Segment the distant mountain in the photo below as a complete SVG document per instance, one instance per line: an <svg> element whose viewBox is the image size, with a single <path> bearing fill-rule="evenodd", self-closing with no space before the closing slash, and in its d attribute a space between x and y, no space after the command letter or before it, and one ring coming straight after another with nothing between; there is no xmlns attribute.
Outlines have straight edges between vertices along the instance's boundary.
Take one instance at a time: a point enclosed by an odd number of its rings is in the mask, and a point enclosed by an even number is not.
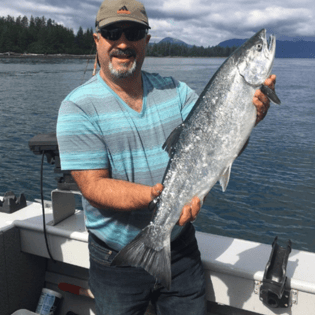
<svg viewBox="0 0 315 315"><path fill-rule="evenodd" d="M315 58L315 41L298 40L293 38L290 40L277 40L276 45L276 58ZM222 42L218 44L218 46L225 47L241 46L247 39L231 39Z"/></svg>
<svg viewBox="0 0 315 315"><path fill-rule="evenodd" d="M217 46L224 47L231 47L235 46L238 47L242 45L246 40L247 39L230 39L219 43Z"/></svg>
<svg viewBox="0 0 315 315"><path fill-rule="evenodd" d="M288 41L277 41L276 52L276 57L281 58L315 58L315 42L311 41L306 41L300 40L302 41L294 41L296 42Z"/></svg>
<svg viewBox="0 0 315 315"><path fill-rule="evenodd" d="M309 36L295 37L291 37L283 35L279 35L278 37L277 35L277 40L284 41L291 41L295 42L300 41L308 41L315 42L315 37Z"/></svg>
<svg viewBox="0 0 315 315"><path fill-rule="evenodd" d="M277 40L276 53L276 58L315 58L315 41L313 37L305 37L297 38L282 36L281 38L286 40ZM217 46L224 47L238 47L242 45L247 39L229 39L218 44ZM193 47L193 45L188 44L181 40L170 37L163 38L159 43L168 43L175 44L184 45L188 47Z"/></svg>
<svg viewBox="0 0 315 315"><path fill-rule="evenodd" d="M159 44L162 43L169 43L173 44L184 45L188 47L192 47L194 45L190 45L181 40L170 37L167 37L163 39L159 42Z"/></svg>

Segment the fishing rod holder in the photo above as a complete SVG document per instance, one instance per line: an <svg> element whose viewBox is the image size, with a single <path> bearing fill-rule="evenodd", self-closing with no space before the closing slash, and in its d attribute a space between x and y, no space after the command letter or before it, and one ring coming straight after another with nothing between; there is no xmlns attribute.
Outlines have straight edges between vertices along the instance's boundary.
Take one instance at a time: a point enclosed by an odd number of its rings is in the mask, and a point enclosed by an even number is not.
<svg viewBox="0 0 315 315"><path fill-rule="evenodd" d="M48 224L51 225L55 225L67 218L75 213L75 195L81 195L78 187L71 175L70 171L65 171L61 170L59 151L57 140L56 133L50 133L48 134L40 134L33 137L29 142L29 147L32 152L36 155L45 155L48 163L54 165L55 165L54 172L63 175L56 178L57 182L57 189L53 190L51 194L53 217L53 221Z"/></svg>
<svg viewBox="0 0 315 315"><path fill-rule="evenodd" d="M6 213L10 214L23 208L27 206L26 198L24 194L23 193L18 197L11 191L9 191L4 194L2 202L0 199L0 212Z"/></svg>
<svg viewBox="0 0 315 315"><path fill-rule="evenodd" d="M289 239L286 247L279 246L277 242L278 238L276 237L273 242L270 257L266 265L262 283L260 287L260 291L259 296L260 300L267 306L271 308L287 308L292 305L292 301L293 299L290 290L286 290L286 279L287 281L286 272L289 255L291 251L292 245L291 241Z"/></svg>
<svg viewBox="0 0 315 315"><path fill-rule="evenodd" d="M71 175L70 171L65 171L61 170L59 151L57 140L56 133L50 133L46 134L39 134L33 137L29 142L29 147L32 152L36 155L40 155L45 154L48 164L55 165L54 172L58 174L62 174L62 176L56 177L57 185L58 190L79 191L79 189L72 176Z"/></svg>

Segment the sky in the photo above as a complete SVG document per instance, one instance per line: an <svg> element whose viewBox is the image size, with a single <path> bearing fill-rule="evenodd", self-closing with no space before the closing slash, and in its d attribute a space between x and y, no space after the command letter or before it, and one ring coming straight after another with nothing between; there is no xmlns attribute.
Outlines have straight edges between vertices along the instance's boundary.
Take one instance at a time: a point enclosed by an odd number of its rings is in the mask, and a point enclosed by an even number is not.
<svg viewBox="0 0 315 315"><path fill-rule="evenodd" d="M225 40L236 38L248 38L261 29L266 28L268 34L275 34L278 39L287 39L287 36L315 41L315 0L266 0L262 1L244 0L148 0L142 0L149 18L151 42L157 42L166 37L172 37L194 45L207 47L216 45ZM98 0L2 0L0 4L0 17L9 15L15 17L21 16L46 17L68 28L72 28L76 34L80 25L83 29L94 28L96 14L102 1Z"/></svg>

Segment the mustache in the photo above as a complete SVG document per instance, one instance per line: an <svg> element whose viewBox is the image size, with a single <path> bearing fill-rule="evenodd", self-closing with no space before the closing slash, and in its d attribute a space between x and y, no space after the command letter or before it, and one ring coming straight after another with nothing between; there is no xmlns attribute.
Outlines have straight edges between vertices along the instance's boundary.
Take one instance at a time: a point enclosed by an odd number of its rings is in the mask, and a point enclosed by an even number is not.
<svg viewBox="0 0 315 315"><path fill-rule="evenodd" d="M134 49L128 48L124 50L118 48L118 49L113 50L110 54L110 57L116 56L119 57L123 56L124 57L128 57L133 56L131 57L136 57L136 53Z"/></svg>

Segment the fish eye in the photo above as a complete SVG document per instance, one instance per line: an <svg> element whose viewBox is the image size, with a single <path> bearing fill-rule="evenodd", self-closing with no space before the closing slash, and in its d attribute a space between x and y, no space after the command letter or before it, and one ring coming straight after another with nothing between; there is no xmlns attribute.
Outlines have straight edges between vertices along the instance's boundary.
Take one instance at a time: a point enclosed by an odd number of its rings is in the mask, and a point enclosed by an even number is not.
<svg viewBox="0 0 315 315"><path fill-rule="evenodd" d="M260 43L256 45L257 50L260 51L261 51L263 47L264 46Z"/></svg>

